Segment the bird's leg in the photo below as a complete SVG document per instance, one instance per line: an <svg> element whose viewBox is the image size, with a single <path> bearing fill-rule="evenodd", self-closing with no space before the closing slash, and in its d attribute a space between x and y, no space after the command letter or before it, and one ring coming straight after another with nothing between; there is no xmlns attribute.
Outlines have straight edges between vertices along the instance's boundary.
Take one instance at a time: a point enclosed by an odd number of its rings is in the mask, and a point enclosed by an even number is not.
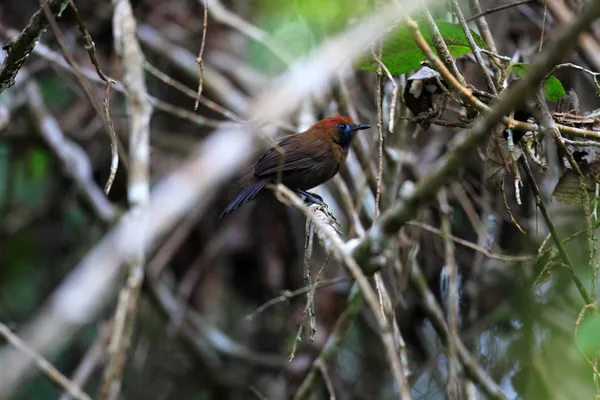
<svg viewBox="0 0 600 400"><path fill-rule="evenodd" d="M304 201L309 205L313 204L317 204L321 206L326 206L326 203L324 202L322 197L316 194L308 192L304 190L298 189L294 191L299 195L304 197Z"/></svg>

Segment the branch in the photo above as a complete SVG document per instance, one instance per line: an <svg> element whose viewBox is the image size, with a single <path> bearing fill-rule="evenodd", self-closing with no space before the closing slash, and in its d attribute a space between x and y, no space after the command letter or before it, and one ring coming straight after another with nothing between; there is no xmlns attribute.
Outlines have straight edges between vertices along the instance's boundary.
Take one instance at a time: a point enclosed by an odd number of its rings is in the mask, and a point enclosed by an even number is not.
<svg viewBox="0 0 600 400"><path fill-rule="evenodd" d="M113 22L113 30L115 47L123 65L124 75L123 82L128 93L127 102L127 111L130 116L130 124L129 143L130 161L128 191L128 199L131 209L129 213L133 223L137 224L138 228L133 234L132 256L129 261L129 275L127 281L120 294L115 314L111 340L109 344L109 359L99 397L103 399L118 399L121 388L123 375L131 342L138 300L144 275L146 218L141 209L148 205L150 197L149 180L150 176L150 120L152 112L145 81L144 66L144 57L136 35L136 23L129 0L113 0L114 11Z"/></svg>
<svg viewBox="0 0 600 400"><path fill-rule="evenodd" d="M39 369L43 371L48 377L62 388L73 397L79 400L91 400L91 398L53 366L50 362L37 353L29 347L4 324L0 322L0 335L4 337L7 341L9 343L17 349L25 354L33 360Z"/></svg>
<svg viewBox="0 0 600 400"><path fill-rule="evenodd" d="M18 36L12 39L3 49L7 51L7 56L0 67L0 93L14 85L17 74L24 63L35 47L41 36L47 28L48 22L41 8L31 17L29 23ZM47 5L54 16L60 15L70 1L68 0L48 0L44 3Z"/></svg>

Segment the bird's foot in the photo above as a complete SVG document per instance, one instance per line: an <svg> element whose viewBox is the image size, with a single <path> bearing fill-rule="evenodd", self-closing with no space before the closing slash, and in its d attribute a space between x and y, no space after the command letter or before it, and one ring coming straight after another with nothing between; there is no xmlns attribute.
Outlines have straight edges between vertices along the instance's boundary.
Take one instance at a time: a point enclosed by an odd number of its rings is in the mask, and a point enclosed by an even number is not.
<svg viewBox="0 0 600 400"><path fill-rule="evenodd" d="M304 197L304 201L309 205L316 204L326 207L327 206L322 197L316 194L308 192L304 190L296 189L295 192L300 196Z"/></svg>

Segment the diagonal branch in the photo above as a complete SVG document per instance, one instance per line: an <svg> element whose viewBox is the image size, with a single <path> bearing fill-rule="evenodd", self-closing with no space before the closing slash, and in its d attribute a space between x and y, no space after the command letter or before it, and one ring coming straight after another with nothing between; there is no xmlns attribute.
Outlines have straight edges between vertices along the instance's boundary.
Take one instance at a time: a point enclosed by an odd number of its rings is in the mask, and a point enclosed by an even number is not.
<svg viewBox="0 0 600 400"><path fill-rule="evenodd" d="M41 36L48 27L48 22L44 14L43 10L39 9L31 18L28 24L19 35L11 40L3 49L7 51L7 56L0 67L0 93L14 85L17 74L24 63L35 47ZM69 3L69 0L47 0L45 2L54 16L60 15Z"/></svg>

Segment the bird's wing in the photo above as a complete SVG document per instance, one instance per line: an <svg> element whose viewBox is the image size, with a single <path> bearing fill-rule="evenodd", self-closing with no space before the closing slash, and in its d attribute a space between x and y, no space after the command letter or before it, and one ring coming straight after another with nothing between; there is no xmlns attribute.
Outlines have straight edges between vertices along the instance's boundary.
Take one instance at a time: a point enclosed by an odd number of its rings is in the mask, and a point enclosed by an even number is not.
<svg viewBox="0 0 600 400"><path fill-rule="evenodd" d="M312 168L315 164L325 160L332 155L331 145L324 140L320 138L308 141L299 134L284 139L278 143L278 147L273 147L266 152L256 163L254 169L254 176L263 177L275 174L280 172L306 170Z"/></svg>

